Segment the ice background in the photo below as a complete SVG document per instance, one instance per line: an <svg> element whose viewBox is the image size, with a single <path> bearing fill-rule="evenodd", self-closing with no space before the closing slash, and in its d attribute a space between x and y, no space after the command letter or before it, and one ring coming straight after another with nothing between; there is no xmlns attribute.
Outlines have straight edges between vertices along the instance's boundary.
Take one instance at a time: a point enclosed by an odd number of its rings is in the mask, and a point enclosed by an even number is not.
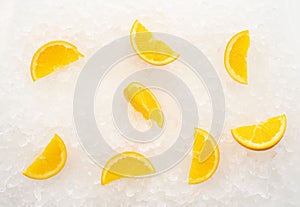
<svg viewBox="0 0 300 207"><path fill-rule="evenodd" d="M300 32L297 22L299 4L296 0L292 1L256 0L250 1L226 0L156 1L84 1L72 0L50 1L0 1L0 68L1 96L0 141L0 206L167 206L300 206L300 180L299 121L299 58L300 46L297 38ZM95 51L117 38L128 34L134 19L138 19L153 31L170 33L186 39L202 50L212 63L220 76L226 96L226 121L222 139L219 144L221 155L220 165L215 175L205 183L193 186L186 184L190 165L190 157L186 157L184 161L168 172L155 177L140 179L124 179L105 186L100 185L101 169L90 160L78 141L72 118L72 104L75 84L81 69ZM288 124L284 139L275 147L265 152L254 152L244 148L234 141L230 134L230 128L251 123L286 112ZM63 39L75 44L86 57L71 65L35 83L31 79L29 70L31 58L36 49L46 42L55 39ZM23 176L22 172L26 167L42 150L54 133L61 135L67 145L68 153L68 160L64 169L55 177L42 181L31 180ZM223 53L227 42L233 34L244 29L250 29L251 47L248 55L249 77L249 86L243 86L233 81L228 75L223 65ZM208 114L203 119L204 128L209 121L209 100L199 93L196 95L201 114ZM173 72L180 74L187 81L191 83L191 88L196 89L202 86L195 86L192 77L175 68ZM150 66L136 58L125 63L135 68ZM110 143L116 146L126 145L125 141ZM102 93L104 99L109 100L109 93ZM100 116L98 122L106 124ZM111 132L110 137L117 136L115 132ZM117 70L123 75L127 71ZM155 147L166 147L168 143ZM149 146L149 151L154 150L153 146Z"/></svg>

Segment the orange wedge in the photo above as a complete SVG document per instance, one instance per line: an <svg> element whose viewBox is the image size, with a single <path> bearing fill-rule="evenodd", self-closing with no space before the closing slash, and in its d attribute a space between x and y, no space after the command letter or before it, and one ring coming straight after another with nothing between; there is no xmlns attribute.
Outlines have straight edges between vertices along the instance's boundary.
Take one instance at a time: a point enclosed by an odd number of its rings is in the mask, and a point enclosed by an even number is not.
<svg viewBox="0 0 300 207"><path fill-rule="evenodd" d="M64 67L73 62L77 60L81 57L83 57L83 53L82 55L77 49L77 47L65 41L59 40L55 40L57 41L52 41L42 46L37 50L32 59L30 70L31 70L31 74L33 81L37 81L38 79L42 78L55 71Z"/></svg>
<svg viewBox="0 0 300 207"><path fill-rule="evenodd" d="M132 105L135 110L141 113L142 113L143 117L147 120L151 119L155 121L159 127L163 127L164 123L164 116L159 103L153 93L145 86L140 83L136 82L131 82L124 90L124 95L128 102Z"/></svg>
<svg viewBox="0 0 300 207"><path fill-rule="evenodd" d="M44 150L41 155L38 156L35 160L22 174L26 176L33 179L41 180L49 178L55 175L61 171L65 164L67 159L67 151L65 145L63 141L56 133Z"/></svg>
<svg viewBox="0 0 300 207"><path fill-rule="evenodd" d="M236 81L242 84L248 84L247 67L247 63L246 59L250 43L249 31L247 30L238 33L231 38L227 45L224 56L224 61L225 67L229 75Z"/></svg>
<svg viewBox="0 0 300 207"><path fill-rule="evenodd" d="M113 181L123 178L134 177L151 174L155 173L155 170L152 164L147 158L140 154L135 152L125 152L118 154L110 159L106 164L102 172L101 181L101 185L105 185Z"/></svg>
<svg viewBox="0 0 300 207"><path fill-rule="evenodd" d="M147 30L138 20L136 20L133 25L130 32L130 36L131 44L133 48L140 58L149 63L154 65L158 65L159 66L168 64L176 60L179 56L176 52L175 52L166 44L162 41L155 38L152 33Z"/></svg>
<svg viewBox="0 0 300 207"><path fill-rule="evenodd" d="M243 146L250 149L255 150L265 150L271 148L277 144L280 141L284 134L286 129L286 117L283 113L283 115L277 116L253 125L239 127L231 130L231 132L235 140Z"/></svg>
<svg viewBox="0 0 300 207"><path fill-rule="evenodd" d="M191 184L197 184L207 180L208 179L213 175L218 167L220 156L219 149L217 144L214 139L209 133L202 129L198 128L195 129L194 140L195 138L194 143L192 154L192 162L189 175L188 183Z"/></svg>

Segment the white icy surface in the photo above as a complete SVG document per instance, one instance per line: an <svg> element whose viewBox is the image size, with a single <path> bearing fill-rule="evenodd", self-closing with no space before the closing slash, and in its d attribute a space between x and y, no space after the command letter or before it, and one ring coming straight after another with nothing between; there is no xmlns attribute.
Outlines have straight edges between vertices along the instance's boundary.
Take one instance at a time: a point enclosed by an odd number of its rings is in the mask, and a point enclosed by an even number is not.
<svg viewBox="0 0 300 207"><path fill-rule="evenodd" d="M168 206L300 206L300 189L299 112L299 86L300 76L298 60L300 30L294 30L299 4L295 1L256 0L252 1L225 0L157 1L83 1L71 0L49 1L11 1L0 2L0 70L1 96L0 109L0 206ZM75 84L81 69L95 51L117 38L128 34L134 19L139 19L152 31L171 33L186 39L202 50L212 63L220 76L226 96L226 120L223 137L220 143L221 158L219 167L215 175L205 183L192 186L187 184L190 161L189 156L174 168L163 174L154 177L142 179L124 179L105 186L100 185L101 168L92 163L78 141L72 120L72 103ZM243 124L247 124L286 112L288 123L288 127L284 138L276 147L264 152L253 152L242 147L234 141L230 134L230 128ZM74 43L85 56L85 58L35 83L32 82L29 71L30 62L33 54L40 45L54 39L63 39ZM44 147L54 133L61 135L65 141L69 156L65 167L59 175L44 181L31 180L21 175L24 169ZM223 65L223 54L226 43L233 34L244 29L250 29L251 45L248 56L249 70L249 86L243 86L230 79ZM211 112L208 95L199 93L201 87L194 84L195 80L186 73L166 66L190 83L192 89L199 91L194 93L202 113L200 126L204 127L209 126ZM135 57L134 61L127 63L136 68L150 66ZM124 146L126 141L109 143L115 146ZM103 93L103 99L110 99L110 94ZM158 149L170 144L157 145ZM156 150L153 145L146 150ZM100 123L110 125L104 121L100 118ZM109 135L113 137L116 130ZM104 114L108 111L103 109ZM124 75L124 71L119 72Z"/></svg>

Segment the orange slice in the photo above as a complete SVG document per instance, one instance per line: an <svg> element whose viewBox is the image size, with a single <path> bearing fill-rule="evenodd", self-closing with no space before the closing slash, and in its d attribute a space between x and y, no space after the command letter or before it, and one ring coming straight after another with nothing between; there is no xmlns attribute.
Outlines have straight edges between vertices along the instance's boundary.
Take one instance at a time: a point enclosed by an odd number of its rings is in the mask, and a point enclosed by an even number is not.
<svg viewBox="0 0 300 207"><path fill-rule="evenodd" d="M154 65L158 65L159 66L168 64L176 60L179 56L179 54L178 54L172 50L169 46L162 41L155 38L152 33L147 30L138 20L136 20L133 25L130 32L130 36L131 44L133 48L140 58L149 63Z"/></svg>
<svg viewBox="0 0 300 207"><path fill-rule="evenodd" d="M147 158L140 154L135 152L125 152L118 154L111 158L106 164L102 172L101 180L101 184L104 185L116 180L123 178L134 177L151 174L155 173L155 169L152 164Z"/></svg>
<svg viewBox="0 0 300 207"><path fill-rule="evenodd" d="M61 171L64 166L67 159L67 151L65 145L63 141L56 133L44 150L41 155L38 156L35 160L22 174L26 176L33 179L41 180L49 178L55 175Z"/></svg>
<svg viewBox="0 0 300 207"><path fill-rule="evenodd" d="M219 149L217 144L214 139L209 133L202 129L198 128L195 129L194 140L195 138L194 143L192 154L192 162L189 175L188 183L191 184L197 184L207 180L208 179L213 175L218 167L220 156Z"/></svg>
<svg viewBox="0 0 300 207"><path fill-rule="evenodd" d="M247 69L247 63L246 59L250 43L249 31L247 30L238 33L231 38L227 45L224 56L224 61L225 67L230 76L236 81L242 84L248 84Z"/></svg>
<svg viewBox="0 0 300 207"><path fill-rule="evenodd" d="M231 130L231 132L235 140L243 146L250 149L255 150L265 150L271 148L277 144L280 141L284 134L286 129L286 117L283 113L283 115L277 116L253 125L239 127Z"/></svg>
<svg viewBox="0 0 300 207"><path fill-rule="evenodd" d="M53 41L49 42L38 49L34 55L32 59L30 70L31 70L31 74L33 81L36 81L41 78L46 76L51 73L66 66L71 63L77 60L84 55L80 53L74 45L65 41L59 40L55 40L57 41Z"/></svg>
<svg viewBox="0 0 300 207"><path fill-rule="evenodd" d="M159 103L153 93L145 86L140 83L136 82L131 82L124 90L124 95L128 102L132 105L135 110L141 113L142 113L143 117L147 120L151 119L155 121L159 127L163 127L164 121L164 116Z"/></svg>

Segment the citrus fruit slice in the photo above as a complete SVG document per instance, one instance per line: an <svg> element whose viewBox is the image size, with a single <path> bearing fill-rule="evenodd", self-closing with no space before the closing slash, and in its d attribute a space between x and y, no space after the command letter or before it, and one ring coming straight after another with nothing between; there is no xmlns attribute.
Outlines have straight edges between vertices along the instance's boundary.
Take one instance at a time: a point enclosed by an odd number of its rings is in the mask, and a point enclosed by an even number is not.
<svg viewBox="0 0 300 207"><path fill-rule="evenodd" d="M55 175L61 171L64 166L67 159L67 151L65 145L63 141L59 136L55 134L44 150L32 163L22 174L26 176L33 179L41 180L49 178Z"/></svg>
<svg viewBox="0 0 300 207"><path fill-rule="evenodd" d="M284 134L286 129L286 117L284 114L279 116L273 117L265 121L260 122L260 123L248 126L244 126L236 128L231 130L231 132L235 140L243 146L250 149L255 150L265 150L271 148L277 144L280 141Z"/></svg>
<svg viewBox="0 0 300 207"><path fill-rule="evenodd" d="M208 179L213 175L218 167L220 155L218 146L214 139L209 133L202 129L198 128L195 129L194 140L194 144L192 154L192 162L189 175L188 183L191 184L197 184L207 180Z"/></svg>
<svg viewBox="0 0 300 207"><path fill-rule="evenodd" d="M245 31L240 32L233 36L228 43L226 49L225 48L224 61L225 67L230 76L236 81L242 84L248 84L247 69L247 63L246 59L250 43L249 31L245 29Z"/></svg>
<svg viewBox="0 0 300 207"><path fill-rule="evenodd" d="M65 41L59 40L55 40L57 41L52 41L47 43L39 48L35 53L32 59L31 66L30 65L31 74L33 81L35 81L41 78L46 76L51 73L66 66L71 63L77 60L84 55L80 53L74 45Z"/></svg>
<svg viewBox="0 0 300 207"><path fill-rule="evenodd" d="M118 154L111 158L106 164L102 172L101 180L101 184L104 185L116 180L123 178L134 177L151 174L155 173L155 170L152 164L147 158L140 154L135 152L125 152Z"/></svg>
<svg viewBox="0 0 300 207"><path fill-rule="evenodd" d="M130 36L131 44L133 48L139 57L145 61L151 64L161 66L161 65L165 65L170 63L177 59L180 55L175 52L166 44L162 41L155 38L152 33L147 30L138 20L136 20L133 25L130 32Z"/></svg>
<svg viewBox="0 0 300 207"><path fill-rule="evenodd" d="M155 121L159 127L163 127L164 121L164 116L159 103L154 95L150 90L140 83L136 82L131 82L124 90L124 95L127 101L132 105L135 110L141 113L146 120L147 120L151 119Z"/></svg>

